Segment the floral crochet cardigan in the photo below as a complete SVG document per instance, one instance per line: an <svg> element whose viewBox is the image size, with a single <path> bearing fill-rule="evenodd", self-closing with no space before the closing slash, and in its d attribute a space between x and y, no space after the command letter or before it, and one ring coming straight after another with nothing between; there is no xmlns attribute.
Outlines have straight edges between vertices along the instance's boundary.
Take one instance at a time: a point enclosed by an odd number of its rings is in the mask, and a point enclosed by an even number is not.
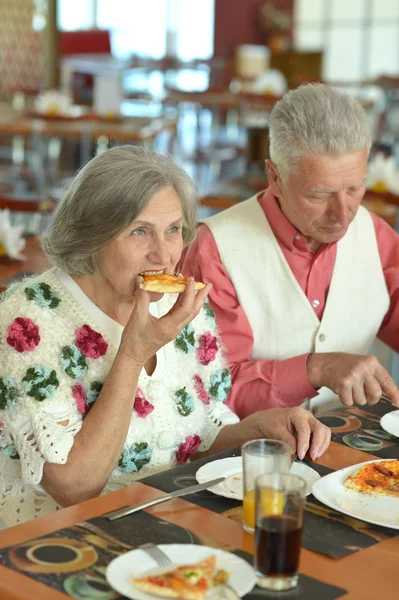
<svg viewBox="0 0 399 600"><path fill-rule="evenodd" d="M68 274L56 269L51 269L41 275L12 286L3 295L0 308L0 518L2 527L8 526L54 511L58 505L40 486L45 462L64 464L83 421L98 396L117 352L123 328L96 307ZM147 474L184 463L194 454L209 449L223 425L239 421L225 404L231 385L230 375L221 351L212 310L206 303L200 314L170 343L157 353L157 366L151 377L143 369L140 375L136 395L132 400L132 418L122 453L104 492L109 492ZM159 316L165 314L176 300L176 295L165 295L159 302L150 304L151 312Z"/></svg>

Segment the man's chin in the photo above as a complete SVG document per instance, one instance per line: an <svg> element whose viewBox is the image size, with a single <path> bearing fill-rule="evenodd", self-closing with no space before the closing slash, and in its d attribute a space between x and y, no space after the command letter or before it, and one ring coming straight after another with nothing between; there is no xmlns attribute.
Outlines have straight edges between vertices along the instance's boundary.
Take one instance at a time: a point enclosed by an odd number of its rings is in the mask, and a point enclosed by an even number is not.
<svg viewBox="0 0 399 600"><path fill-rule="evenodd" d="M328 230L327 228L320 232L320 233L318 237L320 243L332 243L337 242L341 239L343 238L347 231L347 229L342 228L338 230Z"/></svg>

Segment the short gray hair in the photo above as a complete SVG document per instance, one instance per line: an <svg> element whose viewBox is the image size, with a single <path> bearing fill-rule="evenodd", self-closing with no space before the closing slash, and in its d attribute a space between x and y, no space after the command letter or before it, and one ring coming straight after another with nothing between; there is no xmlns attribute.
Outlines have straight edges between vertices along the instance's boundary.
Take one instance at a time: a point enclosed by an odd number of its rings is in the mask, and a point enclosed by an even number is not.
<svg viewBox="0 0 399 600"><path fill-rule="evenodd" d="M270 158L276 165L283 180L287 179L290 171L294 170L299 157L307 155L331 155L335 156L359 152L365 148L370 149L372 141L371 134L364 109L356 99L322 84L308 84L288 92L274 106L269 119L270 139Z"/></svg>
<svg viewBox="0 0 399 600"><path fill-rule="evenodd" d="M75 176L56 208L49 229L41 236L41 245L51 264L61 268L70 274L81 275L99 272L97 260L98 251L115 238L127 227L148 204L156 193L168 187L173 187L182 202L183 220L183 241L186 246L195 238L197 198L194 185L189 176L168 157L131 145L123 145L114 147L89 161Z"/></svg>

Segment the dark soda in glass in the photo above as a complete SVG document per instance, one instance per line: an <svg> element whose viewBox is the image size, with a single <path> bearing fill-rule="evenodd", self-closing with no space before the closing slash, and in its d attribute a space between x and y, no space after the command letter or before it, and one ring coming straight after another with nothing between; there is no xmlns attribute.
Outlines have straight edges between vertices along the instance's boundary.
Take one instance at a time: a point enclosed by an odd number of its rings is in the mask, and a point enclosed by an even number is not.
<svg viewBox="0 0 399 600"><path fill-rule="evenodd" d="M302 532L302 526L293 518L287 515L278 515L276 516L267 516L258 520L255 535L255 561L256 569L261 573L269 577L291 576L296 574L298 569Z"/></svg>

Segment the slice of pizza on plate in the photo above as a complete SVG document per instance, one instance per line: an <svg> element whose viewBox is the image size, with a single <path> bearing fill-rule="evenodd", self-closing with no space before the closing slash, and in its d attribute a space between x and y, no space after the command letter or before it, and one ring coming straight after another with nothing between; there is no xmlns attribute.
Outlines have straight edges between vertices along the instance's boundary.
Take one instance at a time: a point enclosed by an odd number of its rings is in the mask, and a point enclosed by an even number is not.
<svg viewBox="0 0 399 600"><path fill-rule="evenodd" d="M375 496L384 495L393 496L399 498L399 460L395 459L393 460L384 460L376 462L369 462L364 465L354 473L347 477L343 484L350 490Z"/></svg>
<svg viewBox="0 0 399 600"><path fill-rule="evenodd" d="M172 598L180 598L183 600L202 600L209 589L215 585L227 582L229 575L225 570L216 570L216 556L212 555L198 563L180 566L170 571L156 575L149 574L144 577L132 579L132 584L144 592L154 595Z"/></svg>

